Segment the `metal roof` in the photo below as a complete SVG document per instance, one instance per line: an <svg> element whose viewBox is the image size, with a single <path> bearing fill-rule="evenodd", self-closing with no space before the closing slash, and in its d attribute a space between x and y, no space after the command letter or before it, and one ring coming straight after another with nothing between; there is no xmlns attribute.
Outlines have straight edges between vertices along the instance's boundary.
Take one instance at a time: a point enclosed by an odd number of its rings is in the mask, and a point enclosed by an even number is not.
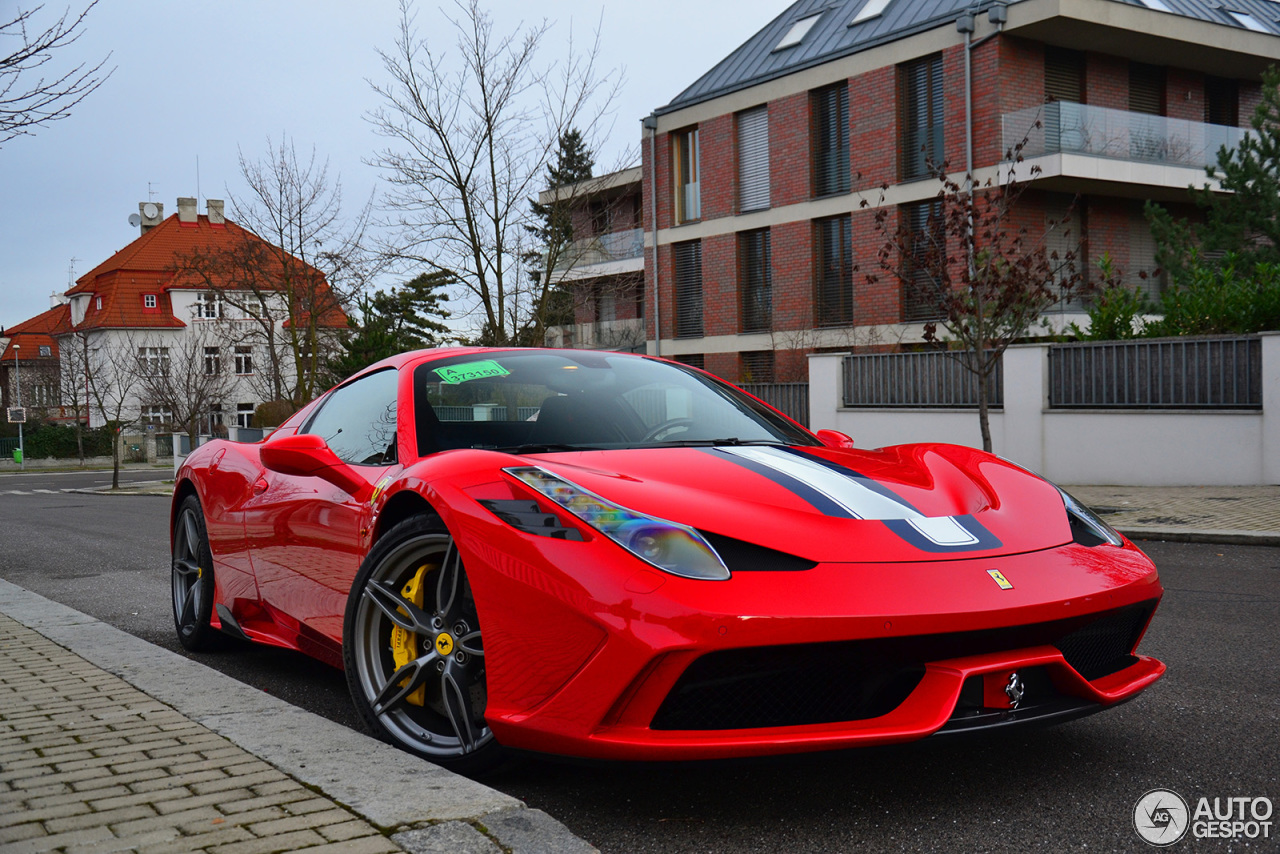
<svg viewBox="0 0 1280 854"><path fill-rule="evenodd" d="M955 20L964 11L983 13L998 2L966 0L890 0L882 14L858 23L851 23L861 9L877 0L799 0L657 112L659 116L745 88L944 25ZM1247 12L1262 23L1272 34L1280 37L1280 4L1271 0L1161 0L1173 14L1242 29L1240 22L1229 16L1228 10ZM821 17L797 46L775 49L796 22L820 13ZM1127 5L1153 8L1138 0L1110 0Z"/></svg>

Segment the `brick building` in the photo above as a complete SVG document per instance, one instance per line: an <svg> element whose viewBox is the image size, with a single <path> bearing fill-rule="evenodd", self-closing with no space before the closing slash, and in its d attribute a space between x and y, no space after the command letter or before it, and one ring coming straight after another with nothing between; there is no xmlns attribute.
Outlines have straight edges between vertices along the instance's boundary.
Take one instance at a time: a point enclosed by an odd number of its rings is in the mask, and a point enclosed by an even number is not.
<svg viewBox="0 0 1280 854"><path fill-rule="evenodd" d="M947 162L953 176L971 171L978 183L1002 174L1007 150L1025 141L1016 176L1029 184L1016 213L1052 249L1074 249L1092 266L1105 253L1130 285L1156 290L1155 248L1141 210L1145 199L1185 205L1187 185L1199 185L1219 146L1237 141L1260 98L1259 74L1280 57L1280 8L1267 0L1024 0L1006 5L942 0L800 0L644 122L645 239L658 253L646 252L646 326L649 351L703 366L728 379L759 382L803 379L808 351L892 347L918 342L930 311L889 277L867 284L885 237L873 224L877 206L890 206L890 221L922 234L939 187L927 164ZM1078 304L1054 308L1059 323L1081 316Z"/></svg>
<svg viewBox="0 0 1280 854"><path fill-rule="evenodd" d="M543 191L538 198L542 205L563 204L569 214L574 240L553 266L556 284L563 286L573 301L574 324L550 328L546 342L552 346L644 352L644 237L642 229L642 180L640 166L605 174L571 186Z"/></svg>

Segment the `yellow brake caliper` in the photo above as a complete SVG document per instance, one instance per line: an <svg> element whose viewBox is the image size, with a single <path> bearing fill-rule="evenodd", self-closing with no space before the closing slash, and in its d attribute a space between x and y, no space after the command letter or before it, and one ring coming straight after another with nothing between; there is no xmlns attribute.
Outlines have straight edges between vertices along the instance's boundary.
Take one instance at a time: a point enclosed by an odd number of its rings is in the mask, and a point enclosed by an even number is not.
<svg viewBox="0 0 1280 854"><path fill-rule="evenodd" d="M397 669L412 661L418 657L418 637L416 633L408 631L398 626L394 626L390 637L393 656ZM424 600L424 578L431 566L424 564L402 588L402 596L408 601L421 608ZM406 696L406 701L412 705L423 706L425 701L425 686L421 686ZM402 687L408 683L407 678L401 683ZM402 613L406 613L404 609L400 609Z"/></svg>

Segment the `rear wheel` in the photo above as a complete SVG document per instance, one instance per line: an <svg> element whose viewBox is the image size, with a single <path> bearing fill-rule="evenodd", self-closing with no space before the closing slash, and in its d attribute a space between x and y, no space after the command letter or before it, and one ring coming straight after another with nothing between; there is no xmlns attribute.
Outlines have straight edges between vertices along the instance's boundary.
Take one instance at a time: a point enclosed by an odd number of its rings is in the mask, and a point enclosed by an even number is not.
<svg viewBox="0 0 1280 854"><path fill-rule="evenodd" d="M215 588L212 557L200 501L195 495L188 495L181 504L175 521L172 542L171 584L175 627L180 643L189 651L208 651L219 647L222 636L211 624Z"/></svg>
<svg viewBox="0 0 1280 854"><path fill-rule="evenodd" d="M422 516L405 520L386 533L367 556L354 582L346 608L343 643L345 671L357 711L368 727L382 738L456 771L475 773L495 767L501 750L484 720L486 694L484 649L476 606L459 552L447 529L436 517Z"/></svg>

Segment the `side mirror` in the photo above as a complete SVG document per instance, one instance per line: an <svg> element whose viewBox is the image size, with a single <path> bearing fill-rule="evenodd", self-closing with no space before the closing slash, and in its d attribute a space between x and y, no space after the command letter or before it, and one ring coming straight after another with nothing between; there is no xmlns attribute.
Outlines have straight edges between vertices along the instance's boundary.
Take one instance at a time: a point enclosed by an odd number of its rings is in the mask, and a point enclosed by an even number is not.
<svg viewBox="0 0 1280 854"><path fill-rule="evenodd" d="M824 446L835 449L853 449L855 445L854 441L851 437L844 433L839 431L827 429L823 429L816 432L817 438L821 441Z"/></svg>
<svg viewBox="0 0 1280 854"><path fill-rule="evenodd" d="M260 457L263 465L271 471L286 475L300 477L318 477L344 490L358 501L366 500L371 493L371 486L353 468L338 458L321 436L310 434L295 434L267 441L261 446Z"/></svg>

